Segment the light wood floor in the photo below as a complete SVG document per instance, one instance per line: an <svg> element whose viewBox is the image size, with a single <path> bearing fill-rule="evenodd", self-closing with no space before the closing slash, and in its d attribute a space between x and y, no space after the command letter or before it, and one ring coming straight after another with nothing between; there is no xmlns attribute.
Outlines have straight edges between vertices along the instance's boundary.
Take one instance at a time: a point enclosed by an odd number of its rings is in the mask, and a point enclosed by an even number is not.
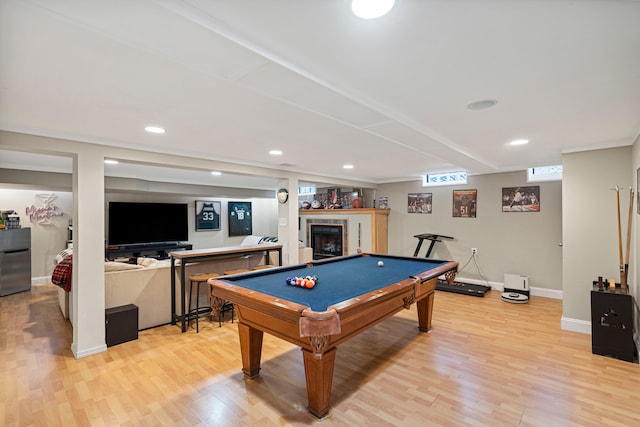
<svg viewBox="0 0 640 427"><path fill-rule="evenodd" d="M415 309L404 311L337 348L331 416L320 423L308 414L301 350L265 334L261 379L251 381L243 379L236 325L226 321L220 329L217 322L202 321L198 335L194 328L182 335L177 326L166 326L141 332L138 340L111 347L107 352L76 360L70 350L72 335L70 323L62 319L56 300L57 287L40 285L27 292L0 298L0 426L305 426L635 426L640 425L640 365L591 354L590 335L560 331L561 301L534 297L528 305L503 303L495 290L484 298L437 292L432 333L418 333Z"/></svg>

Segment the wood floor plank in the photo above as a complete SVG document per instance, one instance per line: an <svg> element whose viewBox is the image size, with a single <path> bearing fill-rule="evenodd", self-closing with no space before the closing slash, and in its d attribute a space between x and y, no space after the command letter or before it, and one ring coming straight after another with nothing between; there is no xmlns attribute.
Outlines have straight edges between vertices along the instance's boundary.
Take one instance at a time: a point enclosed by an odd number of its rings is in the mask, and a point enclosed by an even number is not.
<svg viewBox="0 0 640 427"><path fill-rule="evenodd" d="M200 320L200 334L192 327L183 335L178 327L170 325L143 331L137 340L108 348L104 353L76 360L70 351L72 332L70 324L62 318L57 303L57 287L37 284L31 291L0 298L0 426L309 426L623 426L640 425L640 370L639 365L591 354L591 336L560 330L561 301L535 297L527 304L504 303L495 291L482 298L438 292L435 301L432 333L419 333L415 308L404 311L338 347L330 417L320 423L308 414L301 349L265 334L261 376L254 381L243 378L236 323Z"/></svg>

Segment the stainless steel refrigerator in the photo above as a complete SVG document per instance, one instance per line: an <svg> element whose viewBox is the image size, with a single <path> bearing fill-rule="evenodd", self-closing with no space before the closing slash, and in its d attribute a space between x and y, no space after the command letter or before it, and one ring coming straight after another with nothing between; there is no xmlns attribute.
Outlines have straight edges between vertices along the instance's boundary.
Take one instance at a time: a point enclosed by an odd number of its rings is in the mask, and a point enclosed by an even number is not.
<svg viewBox="0 0 640 427"><path fill-rule="evenodd" d="M0 229L0 297L19 292L31 290L31 228L20 228L18 229Z"/></svg>

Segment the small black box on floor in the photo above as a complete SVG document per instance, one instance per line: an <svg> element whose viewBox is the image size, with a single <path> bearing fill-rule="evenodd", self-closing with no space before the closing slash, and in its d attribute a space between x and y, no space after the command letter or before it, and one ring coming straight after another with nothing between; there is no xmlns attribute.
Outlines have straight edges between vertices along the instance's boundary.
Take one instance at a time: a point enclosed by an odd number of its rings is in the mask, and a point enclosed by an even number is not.
<svg viewBox="0 0 640 427"><path fill-rule="evenodd" d="M591 291L591 315L592 337L592 353L612 357L634 363L634 358L637 351L633 338L633 300L631 295L618 293L619 289L611 291L607 289L602 291L595 289Z"/></svg>
<svg viewBox="0 0 640 427"><path fill-rule="evenodd" d="M132 304L105 309L105 334L107 347L138 339L138 306Z"/></svg>

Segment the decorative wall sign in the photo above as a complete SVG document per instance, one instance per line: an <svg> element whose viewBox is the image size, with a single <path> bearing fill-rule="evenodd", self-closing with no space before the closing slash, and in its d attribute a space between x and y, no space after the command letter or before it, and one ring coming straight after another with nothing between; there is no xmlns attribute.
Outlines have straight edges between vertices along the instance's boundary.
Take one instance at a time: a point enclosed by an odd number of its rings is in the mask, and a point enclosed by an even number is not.
<svg viewBox="0 0 640 427"><path fill-rule="evenodd" d="M252 221L251 202L228 202L228 212L229 232L229 236L233 236L252 235Z"/></svg>
<svg viewBox="0 0 640 427"><path fill-rule="evenodd" d="M477 192L474 188L473 190L453 190L453 210L452 215L453 217L472 218L476 218Z"/></svg>
<svg viewBox="0 0 640 427"><path fill-rule="evenodd" d="M410 213L432 214L432 193L408 193L408 199L407 212Z"/></svg>
<svg viewBox="0 0 640 427"><path fill-rule="evenodd" d="M58 197L52 193L50 194L36 194L36 198L42 202L43 206L38 207L34 205L25 208L25 212L32 223L37 223L43 225L49 225L54 223L49 219L58 216L63 216L64 212L57 206L53 205L53 201Z"/></svg>
<svg viewBox="0 0 640 427"><path fill-rule="evenodd" d="M220 230L221 202L215 201L196 201L196 231L213 231Z"/></svg>
<svg viewBox="0 0 640 427"><path fill-rule="evenodd" d="M522 187L502 188L502 212L540 212L540 186L530 186L528 187Z"/></svg>

